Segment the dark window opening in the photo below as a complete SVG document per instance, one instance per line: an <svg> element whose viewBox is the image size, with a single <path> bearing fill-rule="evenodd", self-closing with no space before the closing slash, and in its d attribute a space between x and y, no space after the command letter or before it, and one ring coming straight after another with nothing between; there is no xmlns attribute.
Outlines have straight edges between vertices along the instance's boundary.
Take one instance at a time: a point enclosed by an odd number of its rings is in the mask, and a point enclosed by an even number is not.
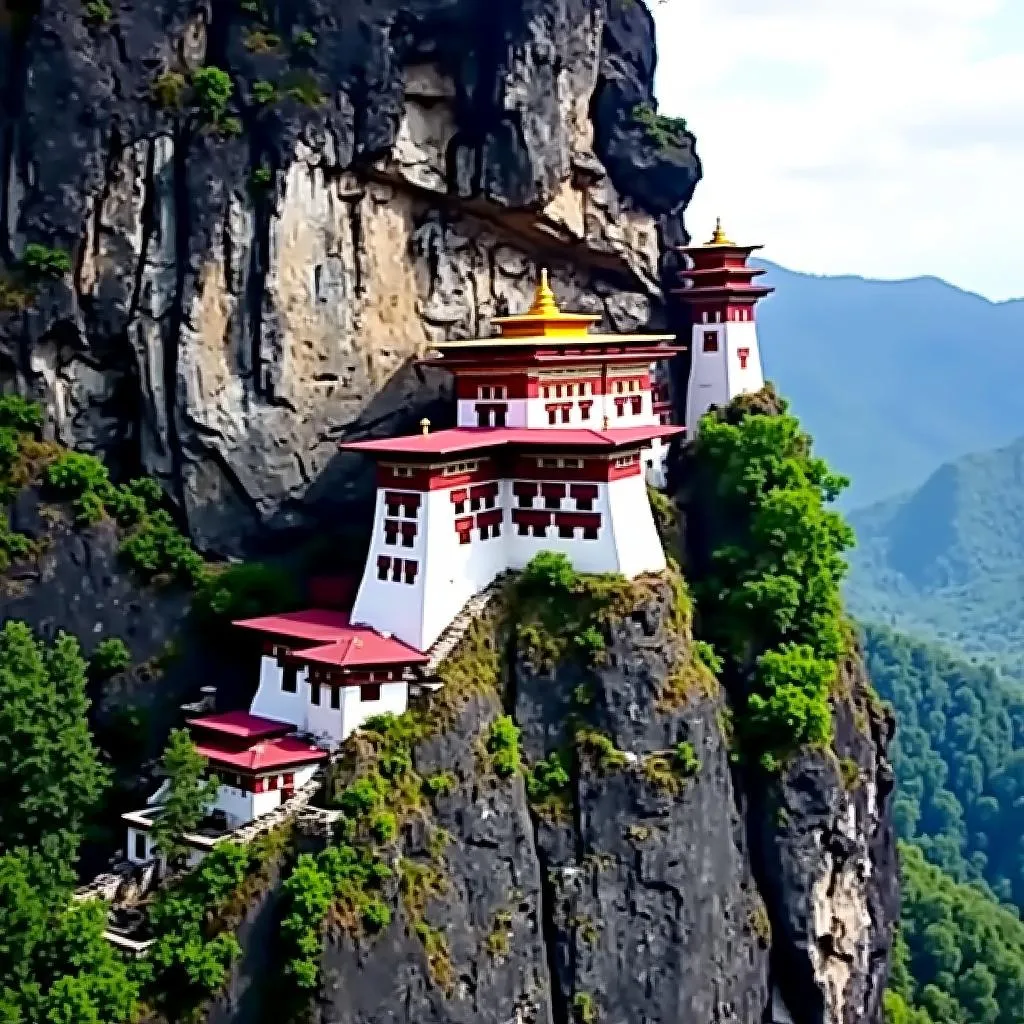
<svg viewBox="0 0 1024 1024"><path fill-rule="evenodd" d="M339 710L341 705L341 688L336 686L331 688L330 695L330 707L334 710Z"/></svg>
<svg viewBox="0 0 1024 1024"><path fill-rule="evenodd" d="M708 353L714 353L719 351L718 334L714 331L705 331L703 337L703 352Z"/></svg>
<svg viewBox="0 0 1024 1024"><path fill-rule="evenodd" d="M297 667L292 664L286 664L283 669L282 676L282 691L294 694L297 690Z"/></svg>
<svg viewBox="0 0 1024 1024"><path fill-rule="evenodd" d="M147 855L146 846L146 836L142 833L135 833L135 858L141 860L145 860Z"/></svg>
<svg viewBox="0 0 1024 1024"><path fill-rule="evenodd" d="M377 683L361 685L360 692L360 698L362 702L375 702L380 700L381 694L381 686Z"/></svg>
<svg viewBox="0 0 1024 1024"><path fill-rule="evenodd" d="M320 688L320 683L310 683L310 700L313 705L320 705L321 701Z"/></svg>
<svg viewBox="0 0 1024 1024"><path fill-rule="evenodd" d="M573 528L568 526L558 526L558 534L560 538L567 539L572 539L574 534Z"/></svg>

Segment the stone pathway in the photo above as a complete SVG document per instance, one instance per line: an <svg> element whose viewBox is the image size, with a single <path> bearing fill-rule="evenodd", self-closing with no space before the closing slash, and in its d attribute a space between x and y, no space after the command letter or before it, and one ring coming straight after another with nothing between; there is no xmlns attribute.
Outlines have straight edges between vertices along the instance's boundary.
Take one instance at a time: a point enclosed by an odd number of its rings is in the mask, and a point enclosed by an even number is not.
<svg viewBox="0 0 1024 1024"><path fill-rule="evenodd" d="M434 644L428 651L429 660L424 670L428 676L434 674L439 666L456 648L474 621L481 616L491 602L501 591L513 574L510 570L500 575L487 587L471 598Z"/></svg>

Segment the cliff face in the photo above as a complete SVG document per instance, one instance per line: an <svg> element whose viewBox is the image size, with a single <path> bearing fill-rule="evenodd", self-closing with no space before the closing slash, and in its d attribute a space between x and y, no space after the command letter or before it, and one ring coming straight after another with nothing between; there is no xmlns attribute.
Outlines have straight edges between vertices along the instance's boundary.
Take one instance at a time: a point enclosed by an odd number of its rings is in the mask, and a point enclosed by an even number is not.
<svg viewBox="0 0 1024 1024"><path fill-rule="evenodd" d="M684 240L681 214L701 173L690 134L652 121L653 23L644 5L630 0L442 0L154 1L92 6L61 0L4 0L0 8L0 255L13 288L28 244L37 243L73 254L71 274L32 283L33 301L0 301L0 371L8 384L44 401L55 437L71 446L103 453L117 467L156 474L178 502L199 545L230 552L255 533L307 523L310 515L366 496L366 482L335 451L339 438L403 430L425 413L444 423L444 380L406 365L437 339L484 333L492 316L524 306L541 264L550 265L558 294L572 307L598 312L617 330L656 326L662 319L661 260L666 244ZM195 75L205 65L227 71L231 94L218 96Z"/></svg>
<svg viewBox="0 0 1024 1024"><path fill-rule="evenodd" d="M670 579L642 580L601 624L607 643L593 665L569 647L557 651L520 607L498 628L491 621L457 656L447 687L414 712L435 724L413 749L414 771L425 780L450 772L450 786L408 815L388 858L397 880L382 893L395 915L381 934L366 933L344 913L332 913L322 960L322 988L312 1003L313 1019L325 1024L464 1022L468 1024L701 1021L716 1024L872 1024L880 1022L891 930L898 908L888 803L887 722L873 709L858 661L843 668L847 694L838 704L834 749L801 756L777 782L771 800L733 763L727 695L696 658L689 636L687 595ZM230 992L210 1013L217 1024L280 1020L281 948L268 957L265 937L249 945ZM523 772L502 773L494 746L495 722L506 712L518 722ZM373 741L357 744L363 772L374 765ZM563 778L544 772L555 756L565 768ZM858 765L858 780L840 768L840 760ZM266 918L266 907L252 910L253 922Z"/></svg>

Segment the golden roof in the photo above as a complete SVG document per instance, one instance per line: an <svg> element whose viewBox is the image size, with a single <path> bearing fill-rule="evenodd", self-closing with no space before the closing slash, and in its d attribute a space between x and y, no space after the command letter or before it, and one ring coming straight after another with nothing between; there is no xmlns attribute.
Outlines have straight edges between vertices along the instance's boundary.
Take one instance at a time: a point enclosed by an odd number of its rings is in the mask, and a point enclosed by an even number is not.
<svg viewBox="0 0 1024 1024"><path fill-rule="evenodd" d="M493 318L492 322L500 333L493 337L438 343L433 347L442 351L456 351L466 349L531 343L544 338L565 340L585 339L588 345L599 344L610 345L641 341L652 342L674 340L674 335L643 335L591 334L591 328L600 321L602 315L562 312L549 282L548 270L542 269L532 304L526 313Z"/></svg>
<svg viewBox="0 0 1024 1024"><path fill-rule="evenodd" d="M719 216L716 220L716 226L712 238L706 244L706 246L732 246L735 244L725 235L722 225L721 219Z"/></svg>

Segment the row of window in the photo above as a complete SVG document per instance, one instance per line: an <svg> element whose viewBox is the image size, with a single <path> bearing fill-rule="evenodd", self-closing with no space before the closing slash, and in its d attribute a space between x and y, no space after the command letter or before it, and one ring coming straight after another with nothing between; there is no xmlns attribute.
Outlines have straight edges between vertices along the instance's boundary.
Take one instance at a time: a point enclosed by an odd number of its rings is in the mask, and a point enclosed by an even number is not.
<svg viewBox="0 0 1024 1024"><path fill-rule="evenodd" d="M743 308L737 309L733 308L728 310L727 321L752 321L754 317L753 309L747 309ZM702 317L702 323L719 323L723 322L722 314L721 310L714 311L704 310Z"/></svg>
<svg viewBox="0 0 1024 1024"><path fill-rule="evenodd" d="M622 417L626 414L628 401L630 414L637 415L643 412L643 396L625 396L613 398L616 416ZM566 424L570 422L572 405L571 403L545 405L549 425ZM582 421L589 421L592 416L593 401L579 401L580 417Z"/></svg>
<svg viewBox="0 0 1024 1024"><path fill-rule="evenodd" d="M506 386L491 385L489 386L481 386L477 388L477 398L484 400L505 400L508 396L508 390Z"/></svg>
<svg viewBox="0 0 1024 1024"><path fill-rule="evenodd" d="M414 584L418 571L418 562L413 560L397 558L393 558L389 556L377 556L377 578L382 581L403 582L410 585Z"/></svg>
<svg viewBox="0 0 1024 1024"><path fill-rule="evenodd" d="M541 387L542 398L583 397L593 396L595 392L591 382L584 381L552 385L546 384ZM614 393L620 394L633 393L644 390L644 385L642 379L635 378L623 379L612 380L610 390Z"/></svg>
<svg viewBox="0 0 1024 1024"><path fill-rule="evenodd" d="M313 679L307 681L310 688L310 703L317 706L322 704L322 689L326 688L329 692L329 705L332 710L340 710L341 704L341 693L342 687L329 685ZM281 686L283 692L292 693L297 693L297 671L295 665L284 665ZM360 686L360 701L365 702L380 701L381 683L365 683Z"/></svg>
<svg viewBox="0 0 1024 1024"><path fill-rule="evenodd" d="M418 526L415 522L409 522L386 519L384 523L384 540L387 545L395 546L400 542L403 547L413 548Z"/></svg>
<svg viewBox="0 0 1024 1024"><path fill-rule="evenodd" d="M388 516L393 519L397 518L416 519L423 497L418 493L391 491L385 491L385 503Z"/></svg>
<svg viewBox="0 0 1024 1024"><path fill-rule="evenodd" d="M551 494L542 495L542 506L534 506L535 495L519 493L516 496L518 509L531 509L535 507L541 507L547 510L557 511L562 509L563 497ZM583 512L593 511L594 497L575 497L575 510Z"/></svg>
<svg viewBox="0 0 1024 1024"><path fill-rule="evenodd" d="M599 526L580 527L576 526L558 525L555 529L560 539L577 539L596 540L599 536ZM548 530L552 528L552 524L518 522L516 526L517 534L520 536L549 537Z"/></svg>
<svg viewBox="0 0 1024 1024"><path fill-rule="evenodd" d="M480 524L476 528L480 540L485 540L497 538L501 536L501 521ZM470 525L457 530L460 545L469 545L472 541L472 535L473 529L472 522L470 519Z"/></svg>
<svg viewBox="0 0 1024 1024"><path fill-rule="evenodd" d="M221 784L237 789L254 792L274 791L278 789L288 789L294 786L294 773L290 772L277 775L255 778L218 770L214 774Z"/></svg>
<svg viewBox="0 0 1024 1024"><path fill-rule="evenodd" d="M446 476L459 475L474 472L479 468L479 461L468 461L448 465L443 468L442 475Z"/></svg>

